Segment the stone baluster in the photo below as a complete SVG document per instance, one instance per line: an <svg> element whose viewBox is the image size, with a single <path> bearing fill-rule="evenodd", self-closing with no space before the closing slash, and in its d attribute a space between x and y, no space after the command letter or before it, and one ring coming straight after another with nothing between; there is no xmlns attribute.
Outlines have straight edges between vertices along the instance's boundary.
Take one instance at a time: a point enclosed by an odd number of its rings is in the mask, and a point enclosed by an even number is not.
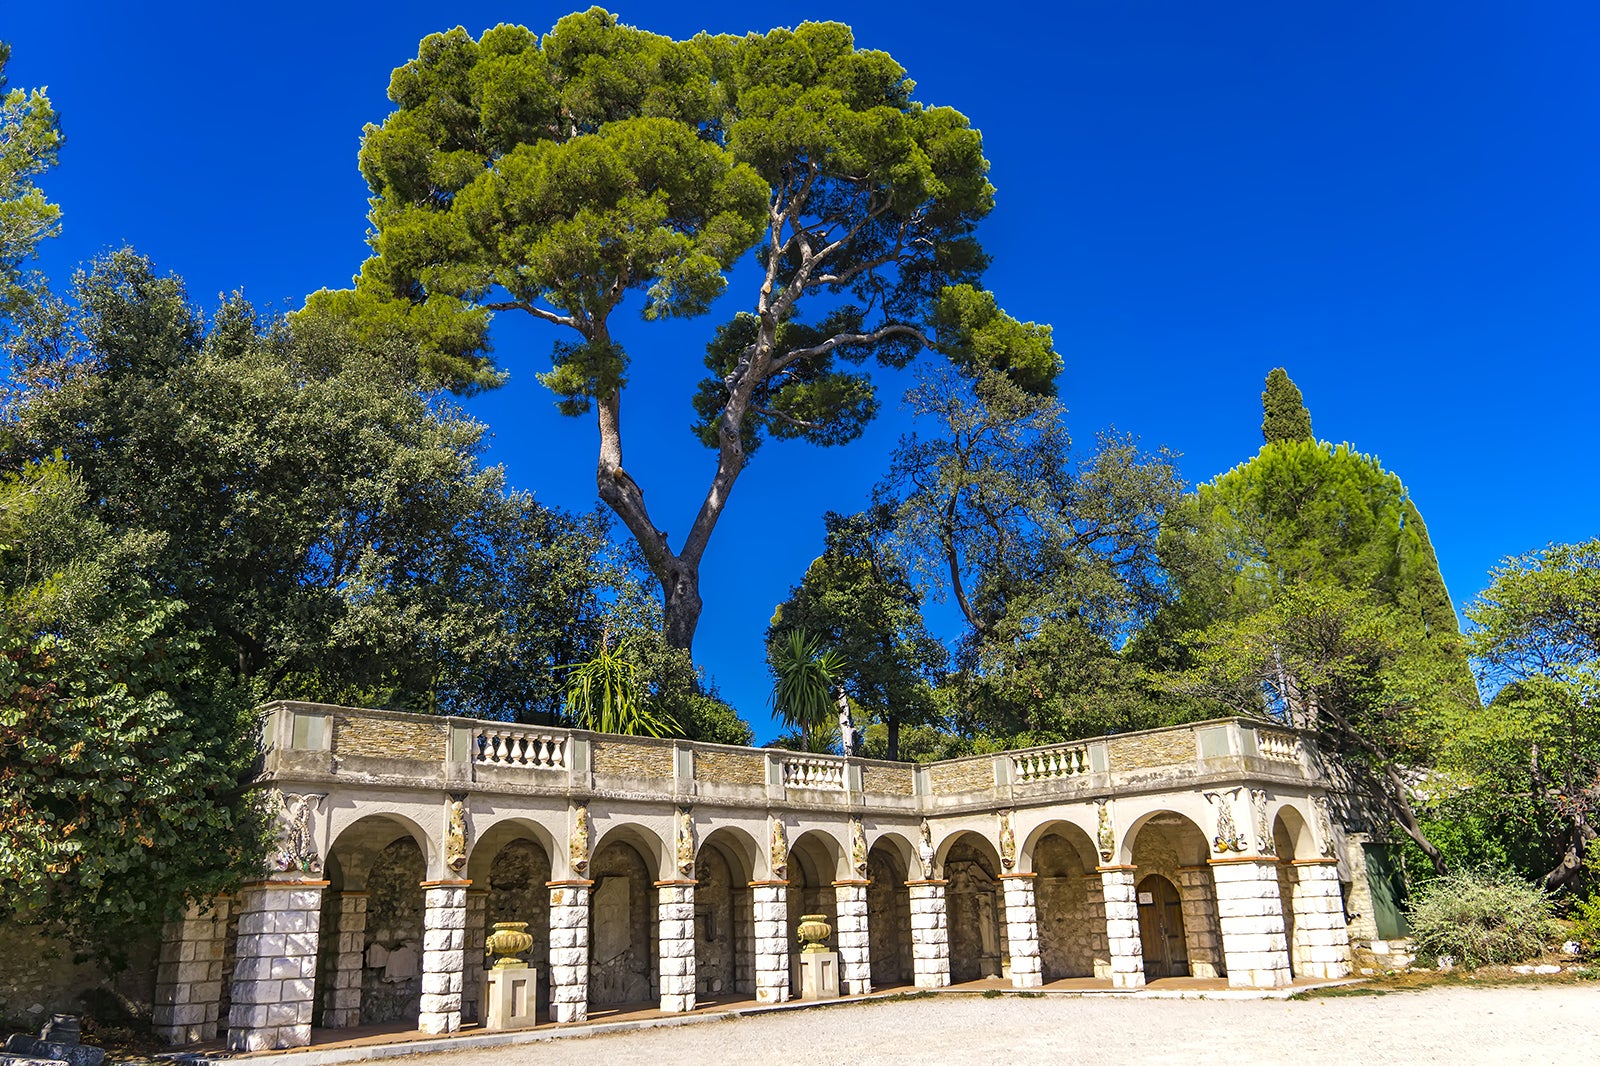
<svg viewBox="0 0 1600 1066"><path fill-rule="evenodd" d="M842 990L845 995L864 995L872 992L867 894L868 882L864 880L834 881L837 923L836 935L840 960L840 974Z"/></svg>
<svg viewBox="0 0 1600 1066"><path fill-rule="evenodd" d="M1215 883L1222 944L1230 986L1266 988L1280 987L1291 983L1291 972L1275 859L1268 857L1246 857L1237 859L1209 859Z"/></svg>
<svg viewBox="0 0 1600 1066"><path fill-rule="evenodd" d="M773 1004L787 1002L790 992L787 880L751 881L754 930L755 962L755 992L758 1003Z"/></svg>
<svg viewBox="0 0 1600 1066"><path fill-rule="evenodd" d="M1117 988L1136 988L1145 985L1145 978L1135 882L1135 866L1097 866L1100 876L1105 909L1106 931L1112 984Z"/></svg>
<svg viewBox="0 0 1600 1066"><path fill-rule="evenodd" d="M486 950L488 889L468 888L466 895L465 960L462 1015L463 1021L470 1020L482 1023L484 1019L483 1011L485 1006L481 1001Z"/></svg>
<svg viewBox="0 0 1600 1066"><path fill-rule="evenodd" d="M913 952L914 983L916 987L932 989L947 987L950 983L949 947L945 891L947 880L907 881L910 897L910 918Z"/></svg>
<svg viewBox="0 0 1600 1066"><path fill-rule="evenodd" d="M322 896L327 881L268 881L245 886L240 895L236 959L228 1023L228 1049L235 1051L253 1051L308 1046L310 1037Z"/></svg>
<svg viewBox="0 0 1600 1066"><path fill-rule="evenodd" d="M1181 866L1176 869L1181 910L1186 934L1190 975L1197 978L1216 978L1223 975L1224 969L1217 919L1216 899L1209 868L1205 866Z"/></svg>
<svg viewBox="0 0 1600 1066"><path fill-rule="evenodd" d="M1011 980L1014 988L1037 988L1043 985L1041 952L1039 938L1034 879L1034 873L1000 874L1002 886Z"/></svg>
<svg viewBox="0 0 1600 1066"><path fill-rule="evenodd" d="M157 1037L171 1046L213 1040L219 1035L225 940L231 900L226 896L218 896L206 907L191 903L182 917L164 924L156 974L154 1024Z"/></svg>
<svg viewBox="0 0 1600 1066"><path fill-rule="evenodd" d="M556 1022L578 1022L587 1020L589 966L590 894L593 880L566 880L546 883L550 890L549 977L551 1019Z"/></svg>
<svg viewBox="0 0 1600 1066"><path fill-rule="evenodd" d="M368 898L366 892L348 891L338 893L333 929L325 931L327 935L336 937L329 987L324 990L322 1025L327 1028L349 1028L359 1026L361 1021L362 973Z"/></svg>
<svg viewBox="0 0 1600 1066"><path fill-rule="evenodd" d="M470 881L465 880L423 881L425 907L423 948L421 962L422 989L418 1027L421 1031L434 1034L455 1032L461 1027L465 958L466 894Z"/></svg>
<svg viewBox="0 0 1600 1066"><path fill-rule="evenodd" d="M1299 969L1302 976L1330 979L1347 977L1351 970L1348 930L1345 919L1336 859L1295 860L1297 876L1292 898L1297 936L1301 944Z"/></svg>
<svg viewBox="0 0 1600 1066"><path fill-rule="evenodd" d="M658 892L658 941L660 984L660 1010L665 1013L681 1013L694 1011L696 1002L696 954L694 908L696 882L692 880L656 881Z"/></svg>

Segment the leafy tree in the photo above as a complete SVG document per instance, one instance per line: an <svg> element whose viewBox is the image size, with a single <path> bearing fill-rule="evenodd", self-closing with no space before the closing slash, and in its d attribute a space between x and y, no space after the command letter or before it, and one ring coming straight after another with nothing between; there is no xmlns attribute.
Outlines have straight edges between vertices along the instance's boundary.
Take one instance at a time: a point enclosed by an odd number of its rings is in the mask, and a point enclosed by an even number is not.
<svg viewBox="0 0 1600 1066"><path fill-rule="evenodd" d="M424 39L417 58L396 71L389 90L398 110L365 134L360 163L372 192L372 249L353 290L313 296L308 314L354 317L375 335L397 330L427 340L424 370L456 388L488 387L502 380L487 354L489 314L515 310L567 331L543 380L568 415L594 414L599 434L597 493L626 525L662 590L665 634L671 646L689 649L702 610L698 572L711 535L752 452L770 437L839 445L856 438L878 407L865 360L899 366L930 345L966 365L1003 367L1028 388L1048 392L1060 365L1047 328L1011 320L976 284L986 261L973 232L993 203L979 136L955 110L916 103L907 73L885 53L857 48L848 27L827 22L743 37L700 36L683 43L634 29L598 8L563 18L542 40L521 27L499 26L475 40L460 29ZM631 296L641 299L646 319L702 315L725 289L734 264L750 259L756 281L741 313L717 330L707 349L708 376L695 395L696 431L717 456L698 514L677 546L661 531L623 460L622 400L631 358L614 337L612 315Z"/></svg>
<svg viewBox="0 0 1600 1066"><path fill-rule="evenodd" d="M1302 395L1283 368L1275 368L1268 374L1262 396L1263 410L1262 434L1265 443L1271 444L1283 441L1314 440L1310 415L1304 404Z"/></svg>
<svg viewBox="0 0 1600 1066"><path fill-rule="evenodd" d="M775 679L772 701L774 709L785 723L798 732L805 750L817 752L828 750L831 745L835 713L842 724L847 714L835 700L835 690L851 667L839 652L823 647L819 638L800 629L792 629L769 650L769 660Z"/></svg>
<svg viewBox="0 0 1600 1066"><path fill-rule="evenodd" d="M43 285L42 277L24 265L37 254L38 243L59 233L60 208L46 199L32 180L55 164L63 140L56 115L44 90L7 89L4 71L10 57L11 45L0 41L0 330L5 330L20 312L31 306Z"/></svg>
<svg viewBox="0 0 1600 1066"><path fill-rule="evenodd" d="M1489 800L1493 818L1503 823L1520 813L1514 825L1543 846L1550 865L1540 871L1549 890L1574 887L1595 844L1595 812L1600 809L1600 717L1594 710L1600 690L1600 538L1573 545L1558 545L1510 559L1492 572L1490 584L1466 611L1475 626L1468 643L1485 669L1486 680L1503 684L1487 715L1458 734L1450 750L1476 788L1469 791Z"/></svg>
<svg viewBox="0 0 1600 1066"><path fill-rule="evenodd" d="M857 515L825 514L826 542L824 553L809 566L803 581L776 610L767 637L769 648L795 630L811 634L850 664L841 682L852 701L869 719L883 723L885 758L899 759L901 725L929 725L936 715L932 690L947 657L943 646L927 632L921 613L922 595L888 542L892 515L882 506Z"/></svg>

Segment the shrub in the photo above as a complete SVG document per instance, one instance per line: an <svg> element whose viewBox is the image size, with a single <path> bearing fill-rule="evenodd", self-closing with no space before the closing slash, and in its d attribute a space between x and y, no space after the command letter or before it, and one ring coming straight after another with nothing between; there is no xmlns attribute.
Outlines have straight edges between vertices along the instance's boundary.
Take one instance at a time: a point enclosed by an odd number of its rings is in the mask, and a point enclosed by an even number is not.
<svg viewBox="0 0 1600 1066"><path fill-rule="evenodd" d="M1507 873L1481 869L1456 873L1424 884L1407 905L1418 957L1449 955L1468 968L1497 963L1514 963L1540 954L1556 932L1550 899L1537 887Z"/></svg>

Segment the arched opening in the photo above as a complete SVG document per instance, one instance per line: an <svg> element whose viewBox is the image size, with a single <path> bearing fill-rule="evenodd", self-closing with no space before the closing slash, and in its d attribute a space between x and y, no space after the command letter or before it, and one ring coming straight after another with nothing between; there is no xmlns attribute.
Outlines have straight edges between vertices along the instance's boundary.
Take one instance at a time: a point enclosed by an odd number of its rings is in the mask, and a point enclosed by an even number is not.
<svg viewBox="0 0 1600 1066"><path fill-rule="evenodd" d="M838 946L838 921L836 892L833 883L838 877L843 858L842 847L831 837L817 831L807 831L793 841L789 853L787 907L789 920L791 988L797 997L801 988L801 959L795 937L803 915L821 914L832 930L827 942L827 949L834 952Z"/></svg>
<svg viewBox="0 0 1600 1066"><path fill-rule="evenodd" d="M1273 824L1274 849L1278 858L1277 871L1280 900L1292 977L1299 977L1307 971L1308 949L1299 918L1297 902L1301 869L1295 865L1295 860L1316 857L1316 851L1307 822L1292 806L1284 805L1278 812Z"/></svg>
<svg viewBox="0 0 1600 1066"><path fill-rule="evenodd" d="M1181 976L1179 968L1190 977L1213 978L1224 974L1214 879L1207 861L1210 849L1205 834L1191 819L1172 811L1157 811L1137 821L1132 831L1131 859L1136 868L1136 886L1142 886L1147 878L1157 875L1171 886L1178 902L1169 912L1156 894L1160 886L1152 884L1149 904L1145 903L1145 889L1138 888L1141 941L1151 944L1164 937L1182 936L1182 942L1170 942L1160 956L1165 962L1153 961L1147 947L1145 963L1147 979L1163 976Z"/></svg>
<svg viewBox="0 0 1600 1066"><path fill-rule="evenodd" d="M593 885L591 899L589 998L591 1008L651 1002L658 998L657 915L652 868L642 848L625 836L615 835L597 848L589 866Z"/></svg>
<svg viewBox="0 0 1600 1066"><path fill-rule="evenodd" d="M754 841L736 838L730 829L714 830L701 844L696 862L695 916L696 992L697 1003L754 993L755 967L753 904L748 883L752 878L749 863Z"/></svg>
<svg viewBox="0 0 1600 1066"><path fill-rule="evenodd" d="M909 877L899 848L881 839L869 849L867 898L869 948L873 988L879 990L912 984L914 978L910 924L910 897L905 883Z"/></svg>
<svg viewBox="0 0 1600 1066"><path fill-rule="evenodd" d="M1190 975L1186 935L1179 894L1173 882L1160 874L1151 874L1137 883L1138 914L1146 981L1169 977L1185 977Z"/></svg>
<svg viewBox="0 0 1600 1066"><path fill-rule="evenodd" d="M540 827L513 820L500 822L487 830L474 846L467 872L473 883L468 895L465 981L463 999L463 1017L482 1021L480 997L483 978L484 940L497 923L521 922L534 945L519 957L537 971L536 1016L548 1017L549 998L549 883L553 876L548 834Z"/></svg>
<svg viewBox="0 0 1600 1066"><path fill-rule="evenodd" d="M950 957L950 979L954 983L1001 977L1006 965L1006 947L1000 924L1003 902L998 879L999 861L994 849L987 840L974 833L966 832L957 837L945 852L942 867L946 888L946 902Z"/></svg>
<svg viewBox="0 0 1600 1066"><path fill-rule="evenodd" d="M1109 977L1110 963L1106 930L1104 897L1092 842L1084 830L1069 823L1053 823L1031 848L1040 953L1045 982L1069 978Z"/></svg>

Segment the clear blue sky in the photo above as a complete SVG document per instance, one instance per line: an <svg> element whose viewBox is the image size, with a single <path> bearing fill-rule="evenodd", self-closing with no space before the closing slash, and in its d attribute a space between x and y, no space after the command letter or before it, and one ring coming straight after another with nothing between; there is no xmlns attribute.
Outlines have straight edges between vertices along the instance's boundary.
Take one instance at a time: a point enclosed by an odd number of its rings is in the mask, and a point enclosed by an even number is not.
<svg viewBox="0 0 1600 1066"><path fill-rule="evenodd" d="M851 22L860 44L890 51L916 78L920 100L959 108L983 131L999 204L981 234L995 261L987 280L1013 315L1052 323L1067 366L1061 391L1080 442L1109 424L1182 452L1185 477L1204 481L1256 452L1262 377L1283 364L1305 393L1318 435L1375 454L1406 482L1427 521L1453 598L1465 604L1504 555L1600 534L1595 413L1600 332L1600 20L1592 3L1213 4L1100 1L1055 8L921 4L652 4L615 7L625 21L671 36L766 29L810 18ZM364 256L365 189L355 166L361 126L386 116L388 75L430 31L517 21L543 33L569 6L541 4L112 5L59 2L8 5L0 35L13 43L12 86L48 85L69 139L60 166L43 184L64 210L65 232L43 259L56 279L96 252L128 242L187 279L201 302L237 287L266 308L293 308L312 289L345 286ZM762 737L771 735L760 637L772 610L821 547L821 512L859 508L906 424L890 381L885 416L855 445L824 451L797 444L764 449L741 481L706 562L697 657ZM708 320L679 328L640 327L627 337L636 367L625 406L627 462L676 542L700 501L711 460L685 430ZM496 343L512 383L469 406L496 434L489 457L547 502L578 509L592 505L595 432L589 421L559 419L532 374L548 366L549 332L505 322Z"/></svg>

